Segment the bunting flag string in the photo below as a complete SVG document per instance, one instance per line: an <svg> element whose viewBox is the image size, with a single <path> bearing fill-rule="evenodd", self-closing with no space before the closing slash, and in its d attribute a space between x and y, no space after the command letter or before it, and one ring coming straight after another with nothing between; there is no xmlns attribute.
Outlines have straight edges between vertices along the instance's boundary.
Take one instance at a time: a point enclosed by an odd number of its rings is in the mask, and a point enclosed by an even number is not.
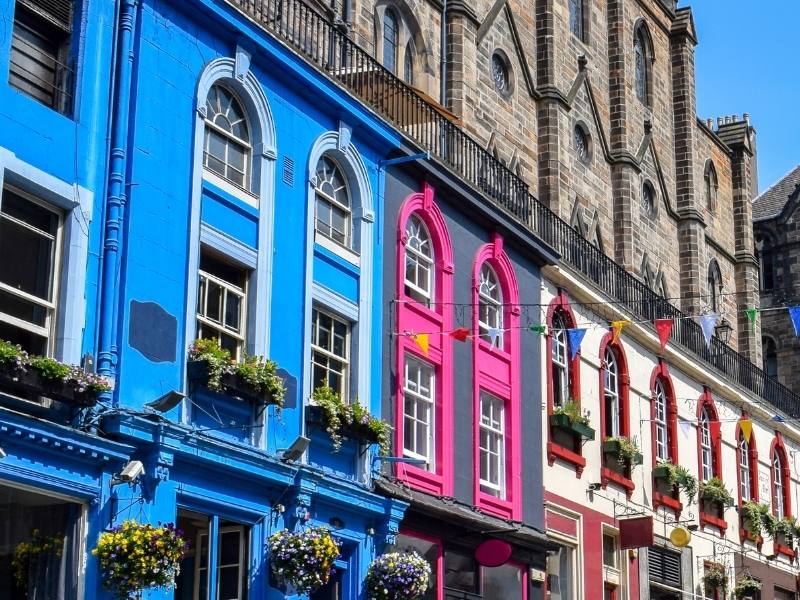
<svg viewBox="0 0 800 600"><path fill-rule="evenodd" d="M487 332L492 346L496 346L498 339L502 336L503 329L494 327L490 327Z"/></svg>
<svg viewBox="0 0 800 600"><path fill-rule="evenodd" d="M673 319L657 319L655 322L655 326L658 334L662 353L664 352L667 343L670 337L673 326Z"/></svg>
<svg viewBox="0 0 800 600"><path fill-rule="evenodd" d="M425 357L428 357L429 351L429 334L425 333L418 334L413 334L412 338L417 345L422 351Z"/></svg>
<svg viewBox="0 0 800 600"><path fill-rule="evenodd" d="M749 321L752 329L755 329L755 327L759 312L759 308L749 308L745 310L745 312Z"/></svg>
<svg viewBox="0 0 800 600"><path fill-rule="evenodd" d="M794 326L796 336L800 336L800 306L793 306L788 309L790 317Z"/></svg>
<svg viewBox="0 0 800 600"><path fill-rule="evenodd" d="M693 425L691 421L686 420L679 416L678 421L682 433L684 437L688 438L691 432L692 425Z"/></svg>
<svg viewBox="0 0 800 600"><path fill-rule="evenodd" d="M462 342L466 341L470 334L470 330L465 327L460 327L450 332L450 336L456 340Z"/></svg>
<svg viewBox="0 0 800 600"><path fill-rule="evenodd" d="M612 340L615 344L619 342L620 336L623 328L631 324L631 321L627 320L617 320L611 322L611 327L613 332L612 336Z"/></svg>
<svg viewBox="0 0 800 600"><path fill-rule="evenodd" d="M750 442L752 431L752 421L749 419L742 419L739 423L740 428L746 442L749 444Z"/></svg>
<svg viewBox="0 0 800 600"><path fill-rule="evenodd" d="M580 350L580 346L587 330L578 328L571 328L566 330L568 338L568 341L570 360L574 360L575 357Z"/></svg>
<svg viewBox="0 0 800 600"><path fill-rule="evenodd" d="M713 313L700 316L700 323L707 347L710 347L712 338L717 322L717 315Z"/></svg>

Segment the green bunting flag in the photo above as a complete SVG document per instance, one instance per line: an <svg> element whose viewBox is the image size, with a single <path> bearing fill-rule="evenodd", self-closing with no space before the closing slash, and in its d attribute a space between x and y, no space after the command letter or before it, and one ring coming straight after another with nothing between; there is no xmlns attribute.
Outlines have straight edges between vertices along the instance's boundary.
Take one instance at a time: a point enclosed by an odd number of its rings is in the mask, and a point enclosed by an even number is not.
<svg viewBox="0 0 800 600"><path fill-rule="evenodd" d="M546 335L547 331L547 326L543 324L539 324L535 325L532 325L529 327L530 331L537 333L541 335Z"/></svg>
<svg viewBox="0 0 800 600"><path fill-rule="evenodd" d="M752 328L755 328L756 323L759 311L759 308L749 308L745 311L750 322Z"/></svg>

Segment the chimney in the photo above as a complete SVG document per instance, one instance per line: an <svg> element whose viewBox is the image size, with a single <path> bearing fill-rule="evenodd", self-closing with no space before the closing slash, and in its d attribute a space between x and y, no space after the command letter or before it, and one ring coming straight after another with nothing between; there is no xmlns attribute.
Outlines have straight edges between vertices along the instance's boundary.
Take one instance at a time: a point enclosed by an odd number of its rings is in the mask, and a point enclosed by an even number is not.
<svg viewBox="0 0 800 600"><path fill-rule="evenodd" d="M748 113L744 113L744 120L749 126L750 124L750 114Z"/></svg>
<svg viewBox="0 0 800 600"><path fill-rule="evenodd" d="M718 128L722 126L724 124L724 120L722 117L718 117L717 120L717 126Z"/></svg>

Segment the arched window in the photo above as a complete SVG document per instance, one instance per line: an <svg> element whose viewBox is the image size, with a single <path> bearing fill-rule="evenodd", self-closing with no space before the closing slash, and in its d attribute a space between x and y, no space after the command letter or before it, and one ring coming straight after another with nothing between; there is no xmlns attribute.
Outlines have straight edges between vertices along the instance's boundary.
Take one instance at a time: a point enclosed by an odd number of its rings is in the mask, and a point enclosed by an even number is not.
<svg viewBox="0 0 800 600"><path fill-rule="evenodd" d="M775 255L772 242L769 238L761 234L756 234L755 241L756 251L759 264L759 276L760 290L766 292L772 291L775 286Z"/></svg>
<svg viewBox="0 0 800 600"><path fill-rule="evenodd" d="M251 156L251 145L250 132L242 104L230 90L219 83L210 88L206 101L205 133L204 142L204 163L205 168L242 188L250 190L251 184L250 170Z"/></svg>
<svg viewBox="0 0 800 600"><path fill-rule="evenodd" d="M564 316L560 312L554 315L551 324L551 369L553 388L553 397L552 402L554 407L563 407L569 400L570 395L569 374L570 367L568 358L567 325Z"/></svg>
<svg viewBox="0 0 800 600"><path fill-rule="evenodd" d="M491 265L486 263L481 267L478 293L479 299L479 329L481 338L499 348L503 348L503 298L501 289L495 272Z"/></svg>
<svg viewBox="0 0 800 600"><path fill-rule="evenodd" d="M700 435L700 473L702 482L706 482L714 477L714 454L710 422L711 420L706 407L702 407L699 421Z"/></svg>
<svg viewBox="0 0 800 600"><path fill-rule="evenodd" d="M433 188L426 183L422 192L410 195L400 206L396 230L397 246L395 287L399 301L396 312L396 327L401 331L423 331L431 333L426 355L410 336L396 336L397 350L396 358L395 455L424 460L424 464L396 464L396 477L413 488L438 496L452 495L453 376L453 339L446 333L452 331L452 246L444 218L435 201Z"/></svg>
<svg viewBox="0 0 800 600"><path fill-rule="evenodd" d="M773 338L764 336L762 337L763 369L768 377L777 378L778 374L778 363L777 348L775 340Z"/></svg>
<svg viewBox="0 0 800 600"><path fill-rule="evenodd" d="M629 381L627 360L623 346L620 341L614 339L614 334L611 330L603 338L600 345L601 368L599 372L601 391L600 401L601 415L600 439L604 441L609 438L630 437L629 419ZM630 493L634 489L630 469L613 456L603 452L602 459L601 480L604 485L612 482L623 487Z"/></svg>
<svg viewBox="0 0 800 600"><path fill-rule="evenodd" d="M584 4L583 0L569 0L569 19L570 31L577 37L582 40L584 40Z"/></svg>
<svg viewBox="0 0 800 600"><path fill-rule="evenodd" d="M405 48L404 59L404 81L409 85L414 85L414 49L413 42L409 41Z"/></svg>
<svg viewBox="0 0 800 600"><path fill-rule="evenodd" d="M605 425L605 435L609 437L616 437L620 435L621 427L620 379L619 366L616 355L613 348L606 348L604 358L605 370L604 385L604 401L605 403L603 416Z"/></svg>
<svg viewBox="0 0 800 600"><path fill-rule="evenodd" d="M397 64L398 44L399 32L398 21L393 12L387 9L384 14L383 21L383 66L392 73L396 73Z"/></svg>
<svg viewBox="0 0 800 600"><path fill-rule="evenodd" d="M706 165L705 176L705 193L708 210L713 212L716 211L718 184L718 180L716 170L713 161L709 160Z"/></svg>
<svg viewBox="0 0 800 600"><path fill-rule="evenodd" d="M407 222L405 232L406 241L405 248L405 294L429 307L434 297L434 258L432 242L427 227L418 215L412 215Z"/></svg>
<svg viewBox="0 0 800 600"><path fill-rule="evenodd" d="M634 53L635 67L634 71L635 81L634 81L637 98L644 104L649 106L650 70L651 55L649 37L646 27L644 23L640 23L635 30L634 35Z"/></svg>
<svg viewBox="0 0 800 600"><path fill-rule="evenodd" d="M780 519L792 516L790 486L791 482L790 473L786 452L781 434L777 433L772 443L771 454L772 452L772 506L774 516Z"/></svg>
<svg viewBox="0 0 800 600"><path fill-rule="evenodd" d="M755 446L755 436L751 430L749 441L742 430L741 421L737 426L736 436L737 442L737 453L739 493L739 498L740 504L749 501L758 502L758 485L757 454ZM747 416L743 416L742 419L747 419Z"/></svg>
<svg viewBox="0 0 800 600"><path fill-rule="evenodd" d="M351 247L352 241L352 210L350 197L344 173L340 166L328 155L324 154L318 161L314 185L316 199L315 206L315 230L326 237L346 247Z"/></svg>
<svg viewBox="0 0 800 600"><path fill-rule="evenodd" d="M722 279L721 270L716 259L712 259L709 264L708 271L707 282L709 297L709 308L713 313L718 314L720 307L720 299L722 292Z"/></svg>
<svg viewBox="0 0 800 600"><path fill-rule="evenodd" d="M669 444L670 442L669 438L667 394L663 381L660 378L656 383L654 391L654 414L655 434L655 448L656 460L659 462L665 462L670 460Z"/></svg>

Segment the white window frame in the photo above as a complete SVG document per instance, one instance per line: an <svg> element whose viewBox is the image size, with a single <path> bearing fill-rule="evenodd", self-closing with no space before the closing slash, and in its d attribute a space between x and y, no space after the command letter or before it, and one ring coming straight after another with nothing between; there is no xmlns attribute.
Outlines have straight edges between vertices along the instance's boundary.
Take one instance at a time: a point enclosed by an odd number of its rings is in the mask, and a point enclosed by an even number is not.
<svg viewBox="0 0 800 600"><path fill-rule="evenodd" d="M311 381L313 382L313 371L318 368L331 372L330 366L317 363L314 358L318 354L326 359L333 360L342 363L341 379L342 383L340 390L333 390L340 394L340 398L346 403L350 402L348 391L350 387L350 365L352 326L350 322L319 306L313 306L312 311L311 344ZM314 338L314 331L319 329L317 315L323 315L332 320L332 325L338 322L346 326L346 333L344 343L345 356L340 356L333 352L333 339L331 335L331 348L325 348L316 344ZM313 326L316 320L318 327Z"/></svg>
<svg viewBox="0 0 800 600"><path fill-rule="evenodd" d="M198 290L203 289L204 295L203 299L198 298L197 317L198 324L205 329L209 328L215 331L218 337L223 334L237 340L237 351L233 359L241 360L246 349L247 341L246 337L248 318L248 310L247 301L248 297L247 286L248 274L243 270L245 278L245 287L241 288L223 279L202 270L198 270ZM204 281L213 283L223 288L223 300L219 310L223 321L219 323L207 317L208 285L203 285ZM225 315L227 311L227 303L229 294L239 298L241 313L239 319L240 331L233 330L224 323Z"/></svg>
<svg viewBox="0 0 800 600"><path fill-rule="evenodd" d="M570 572L568 576L570 588L569 590L559 590L558 600L571 600L574 598L583 598L581 594L583 581L582 578L582 570L583 568L580 549L581 545L579 540L552 532L548 532L548 537L557 543L563 548L569 551L569 560ZM551 575L546 566L545 569L545 580ZM561 565L559 562L559 578L562 576L561 571ZM549 555L548 560L552 559L556 555ZM571 592L571 594L563 594L560 592Z"/></svg>
<svg viewBox="0 0 800 600"><path fill-rule="evenodd" d="M747 501L751 500L752 480L753 475L751 470L749 444L745 438L744 434L740 432L739 447L739 462L740 484L740 493L742 501Z"/></svg>
<svg viewBox="0 0 800 600"><path fill-rule="evenodd" d="M242 574L248 572L248 565L244 560L247 555L246 546L249 542L248 528L243 525L219 527L216 539L221 540L222 534L239 532L239 562L235 564L218 564L214 567L217 572L216 582L217 588L213 594L208 595L216 599L220 592L219 588L220 582L219 574L222 568L238 567L239 571L237 598L233 599L227 598L223 600L244 600L243 595ZM208 570L211 565L201 563L198 559L195 563L194 573L193 600L206 600L200 597L200 573ZM199 551L202 546L202 541L204 537L208 539L208 557L212 555L210 544L211 540L209 529L202 529L197 533L196 545L199 559ZM221 550L217 549L217 556L221 557ZM208 582L208 576L205 581Z"/></svg>
<svg viewBox="0 0 800 600"><path fill-rule="evenodd" d="M211 174L240 190L251 193L252 187L252 145L250 140L245 140L236 136L215 124L212 119L218 113L214 115L206 114L204 119L203 152L203 167L206 174ZM223 137L226 142L225 149L225 158L223 162L225 166L226 174L219 173L208 166L209 148L210 135L211 131ZM209 88L209 95L218 87L224 90L231 96L241 109L248 135L252 130L246 114L245 106L235 92L223 85L216 83ZM232 166L228 159L231 145L240 146L243 152L243 172ZM242 174L242 185L225 175L231 170ZM208 112L208 98L206 98L206 113Z"/></svg>
<svg viewBox="0 0 800 600"><path fill-rule="evenodd" d="M784 498L784 485L782 467L782 460L780 452L776 448L774 455L773 466L774 492L776 500L775 511L775 515L779 520L786 516Z"/></svg>
<svg viewBox="0 0 800 600"><path fill-rule="evenodd" d="M315 233L337 245L349 250L353 251L353 220L352 197L346 172L338 162L327 154L323 154L318 161L313 182L314 192L314 227ZM340 232L345 239L341 242L335 239L328 233L319 229L317 225L319 221L319 202L325 202L333 208L337 208L345 213L345 221L346 231ZM349 205L344 204L336 198L322 190L320 177L319 164L324 162L330 162L340 173L345 187L345 193L348 199ZM326 223L329 230L333 230L332 223Z"/></svg>
<svg viewBox="0 0 800 600"><path fill-rule="evenodd" d="M40 326L19 318L0 312L0 320L8 324L42 337L46 339L46 356L53 356L55 352L55 344L57 336L56 327L59 317L57 313L60 295L61 265L63 246L64 211L30 193L13 185L0 186L0 219L5 219L52 241L53 245L52 266L49 274L50 286L50 299L46 299L26 293L4 283L0 282L0 290L10 295L44 308L46 310L45 325ZM53 213L59 219L55 235L47 233L3 212L2 200L6 190Z"/></svg>
<svg viewBox="0 0 800 600"><path fill-rule="evenodd" d="M479 301L478 320L480 337L488 343L492 343L489 333L490 329L495 329L499 331L499 335L494 339L494 347L503 348L504 344L504 335L503 330L504 324L503 295L499 280L495 269L486 261L482 266L480 272L478 293ZM483 310L485 306L489 320L483 320ZM494 318L490 319L493 313Z"/></svg>
<svg viewBox="0 0 800 600"><path fill-rule="evenodd" d="M479 397L480 409L479 436L479 455L480 459L479 470L479 483L482 490L502 499L506 498L506 478L505 474L507 458L506 453L506 403L503 399L482 390ZM493 482L484 478L480 474L485 464L487 474L491 471L491 463L495 463L498 475L498 482ZM489 410L487 415L484 409L486 403L488 403ZM488 444L483 444L485 436Z"/></svg>
<svg viewBox="0 0 800 600"><path fill-rule="evenodd" d="M407 220L405 231L406 238L404 262L404 285L423 300L428 307L434 299L434 263L433 242L429 231L423 220L413 213ZM418 239L420 247L427 243L429 255L411 246L412 239ZM416 276L416 282L408 279L408 268L410 264L414 264L414 272ZM427 269L427 276L424 281L420 281L420 267Z"/></svg>
<svg viewBox="0 0 800 600"><path fill-rule="evenodd" d="M606 437L616 437L621 435L621 417L620 410L621 406L620 399L620 383L619 364L615 352L611 347L606 347L605 353L604 397L606 405L606 413L612 414L611 427L607 427L605 433Z"/></svg>
<svg viewBox="0 0 800 600"><path fill-rule="evenodd" d="M700 417L700 435L701 473L700 471L701 481L706 482L714 477L713 460L713 441L711 437L710 424L710 418L707 408L703 407Z"/></svg>
<svg viewBox="0 0 800 600"><path fill-rule="evenodd" d="M569 400L570 393L569 378L569 366L567 334L564 321L561 315L557 314L553 318L551 332L551 354L552 370L553 392L553 402L554 408L564 406Z"/></svg>
<svg viewBox="0 0 800 600"><path fill-rule="evenodd" d="M670 460L669 447L669 437L667 419L667 400L666 391L663 382L659 380L655 383L654 398L655 405L654 410L655 436L656 458L658 462L666 462Z"/></svg>
<svg viewBox="0 0 800 600"><path fill-rule="evenodd" d="M617 599L622 600L626 597L627 581L627 571L624 551L620 547L619 531L603 527L602 532L603 553L602 557L603 577L604 588L611 585L615 590ZM614 555L615 565L610 565L605 562L605 540L606 536L614 541Z"/></svg>
<svg viewBox="0 0 800 600"><path fill-rule="evenodd" d="M403 420L404 434L408 431L410 421L415 425L415 435L417 427L427 427L427 455L417 452L418 448L411 449L407 448L404 435L403 444L403 454L407 457L426 460L425 468L430 471L435 471L436 413L436 372L434 366L410 354L406 354L404 362L404 389ZM422 382L426 376L425 371L429 371L427 386L430 395L424 395ZM410 400L414 405L414 414L408 414L407 407ZM412 381L411 372L411 367L416 367L416 381ZM420 413L427 411L427 420L420 418ZM417 436L413 435L414 445L416 445Z"/></svg>

